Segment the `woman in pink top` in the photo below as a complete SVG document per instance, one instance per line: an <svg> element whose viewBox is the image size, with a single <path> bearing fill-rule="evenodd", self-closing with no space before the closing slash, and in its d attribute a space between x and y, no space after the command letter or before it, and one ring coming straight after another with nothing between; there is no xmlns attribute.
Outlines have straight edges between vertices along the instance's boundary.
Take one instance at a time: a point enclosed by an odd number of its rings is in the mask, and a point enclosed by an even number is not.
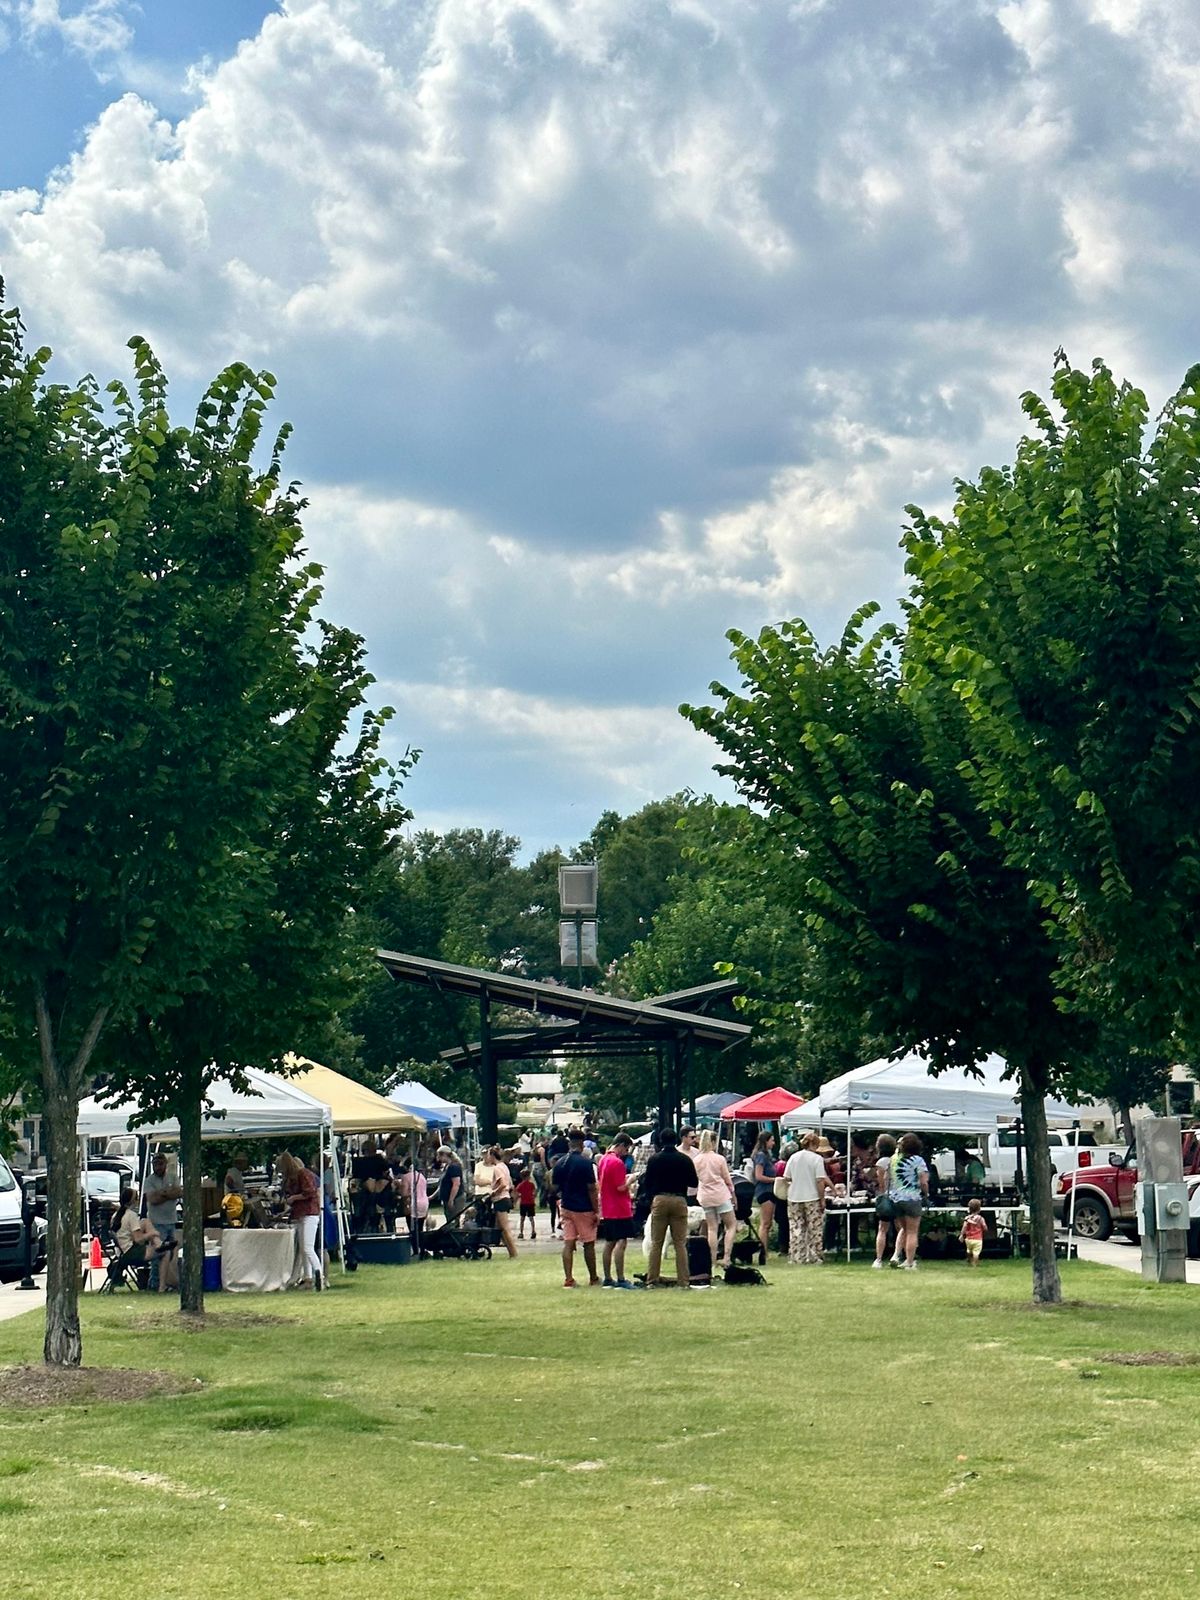
<svg viewBox="0 0 1200 1600"><path fill-rule="evenodd" d="M726 1159L715 1150L712 1131L706 1130L701 1134L699 1152L692 1158L698 1177L697 1203L704 1209L713 1268L719 1263L727 1268L731 1263L731 1253L736 1227L733 1183ZM718 1224L724 1226L723 1259L718 1256Z"/></svg>
<svg viewBox="0 0 1200 1600"><path fill-rule="evenodd" d="M491 1196L496 1225L501 1235L501 1239L509 1256L514 1257L518 1254L517 1247L512 1236L512 1217L513 1183L510 1170L503 1159L500 1147L496 1145L489 1148L483 1159L483 1163L491 1172Z"/></svg>

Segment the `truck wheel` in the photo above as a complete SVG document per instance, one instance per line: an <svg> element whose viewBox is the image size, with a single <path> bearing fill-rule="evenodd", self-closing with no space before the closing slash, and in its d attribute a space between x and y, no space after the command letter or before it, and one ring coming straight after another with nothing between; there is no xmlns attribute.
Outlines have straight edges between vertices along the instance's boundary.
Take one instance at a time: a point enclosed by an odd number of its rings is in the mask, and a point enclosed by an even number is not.
<svg viewBox="0 0 1200 1600"><path fill-rule="evenodd" d="M1188 1259L1195 1259L1200 1258L1200 1220L1192 1220L1189 1226L1187 1250Z"/></svg>
<svg viewBox="0 0 1200 1600"><path fill-rule="evenodd" d="M1076 1202L1074 1217L1074 1232L1081 1238L1088 1240L1102 1241L1108 1238L1112 1230L1111 1218L1106 1206L1101 1201L1081 1196Z"/></svg>

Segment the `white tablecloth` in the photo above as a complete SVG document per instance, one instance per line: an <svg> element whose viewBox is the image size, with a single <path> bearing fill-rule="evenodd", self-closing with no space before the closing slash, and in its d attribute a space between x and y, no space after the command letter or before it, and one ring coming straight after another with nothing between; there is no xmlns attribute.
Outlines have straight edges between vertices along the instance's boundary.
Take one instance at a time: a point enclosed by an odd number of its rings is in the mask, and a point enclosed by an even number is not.
<svg viewBox="0 0 1200 1600"><path fill-rule="evenodd" d="M232 1292L272 1292L286 1289L292 1279L295 1260L295 1235L291 1227L279 1229L224 1229L221 1240L222 1288Z"/></svg>

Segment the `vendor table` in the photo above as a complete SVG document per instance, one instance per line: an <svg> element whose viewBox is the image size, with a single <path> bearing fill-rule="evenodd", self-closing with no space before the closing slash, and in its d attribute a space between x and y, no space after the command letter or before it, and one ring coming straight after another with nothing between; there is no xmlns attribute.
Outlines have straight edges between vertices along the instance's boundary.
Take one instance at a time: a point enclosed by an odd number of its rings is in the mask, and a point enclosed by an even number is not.
<svg viewBox="0 0 1200 1600"><path fill-rule="evenodd" d="M844 1252L848 1258L851 1247L851 1217L869 1217L872 1223L870 1243L874 1248L874 1224L876 1217L873 1203L868 1206L827 1204L825 1213L826 1221L845 1218L845 1235ZM994 1238L1002 1229L1007 1233L1011 1253L1015 1254L1017 1249L1017 1224L1021 1208L984 1206L983 1211L989 1222ZM966 1206L934 1204L925 1208L930 1212L951 1216L957 1224L956 1232L967 1212ZM843 1247L838 1246L835 1235L834 1248L841 1254Z"/></svg>
<svg viewBox="0 0 1200 1600"><path fill-rule="evenodd" d="M223 1229L221 1239L221 1268L223 1289L233 1292L272 1292L286 1289L293 1280L296 1256L296 1237L291 1227L275 1229Z"/></svg>

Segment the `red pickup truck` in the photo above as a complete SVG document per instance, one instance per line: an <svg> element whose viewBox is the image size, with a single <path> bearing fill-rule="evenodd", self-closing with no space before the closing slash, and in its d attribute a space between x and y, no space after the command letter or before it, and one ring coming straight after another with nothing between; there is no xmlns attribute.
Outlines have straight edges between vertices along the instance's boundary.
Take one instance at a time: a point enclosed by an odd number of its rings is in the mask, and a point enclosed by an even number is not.
<svg viewBox="0 0 1200 1600"><path fill-rule="evenodd" d="M1135 1188L1137 1181L1136 1147L1132 1146L1114 1163L1064 1173L1058 1178L1053 1201L1056 1219L1065 1226L1071 1221L1071 1191L1078 1184L1074 1214L1074 1231L1080 1238L1103 1240L1118 1231L1136 1242L1138 1233L1135 1211ZM1185 1174L1189 1203L1188 1257L1192 1259L1200 1258L1200 1173Z"/></svg>
<svg viewBox="0 0 1200 1600"><path fill-rule="evenodd" d="M1109 1165L1081 1167L1074 1171L1063 1173L1058 1179L1053 1201L1056 1219L1065 1225L1071 1220L1071 1189L1076 1191L1074 1206L1074 1231L1080 1238L1105 1240L1116 1230L1136 1240L1138 1233L1135 1211L1135 1186L1137 1182L1136 1150L1131 1144L1124 1155Z"/></svg>

